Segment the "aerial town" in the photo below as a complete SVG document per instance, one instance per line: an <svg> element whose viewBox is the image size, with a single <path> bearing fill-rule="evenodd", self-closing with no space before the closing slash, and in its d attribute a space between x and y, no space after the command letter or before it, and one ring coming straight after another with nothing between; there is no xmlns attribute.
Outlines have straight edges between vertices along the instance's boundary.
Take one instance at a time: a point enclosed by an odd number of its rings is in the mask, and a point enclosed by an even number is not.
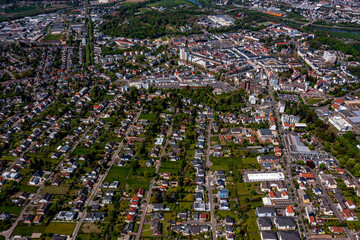
<svg viewBox="0 0 360 240"><path fill-rule="evenodd" d="M0 0L0 240L91 240L190 239L263 240L360 239L360 76L360 2L339 1L155 0Z"/></svg>

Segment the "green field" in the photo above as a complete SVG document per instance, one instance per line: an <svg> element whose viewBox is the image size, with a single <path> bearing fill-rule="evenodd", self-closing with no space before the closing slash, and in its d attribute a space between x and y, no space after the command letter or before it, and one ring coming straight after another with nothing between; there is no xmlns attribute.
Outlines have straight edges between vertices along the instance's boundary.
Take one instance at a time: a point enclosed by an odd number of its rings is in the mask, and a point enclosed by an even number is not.
<svg viewBox="0 0 360 240"><path fill-rule="evenodd" d="M68 187L58 186L46 186L41 190L41 194L46 193L52 194L55 195L62 195L67 193L69 189Z"/></svg>
<svg viewBox="0 0 360 240"><path fill-rule="evenodd" d="M57 234L70 235L72 234L74 229L76 225L76 223L57 222L51 222L46 228L44 232L46 233L50 233Z"/></svg>
<svg viewBox="0 0 360 240"><path fill-rule="evenodd" d="M152 178L150 174L154 174L155 170L154 168L140 168L136 170L137 175L131 174L130 173L130 167L121 167L113 166L110 170L105 179L104 182L109 182L118 181L121 185L121 183L125 184L126 188L129 189L133 189L137 190L138 188L142 187L147 190ZM139 176L144 174L144 173L148 174L148 177L141 176Z"/></svg>
<svg viewBox="0 0 360 240"><path fill-rule="evenodd" d="M15 235L26 236L30 236L34 233L40 233L44 232L46 226L44 225L37 225L33 226L29 225L25 225L21 223L15 229L13 233L14 237Z"/></svg>
<svg viewBox="0 0 360 240"><path fill-rule="evenodd" d="M12 9L5 9L4 12L8 14L11 13L21 13L23 12L35 10L37 8L34 6L23 6L25 7L21 7Z"/></svg>
<svg viewBox="0 0 360 240"><path fill-rule="evenodd" d="M180 167L180 163L179 161L175 162L169 161L165 161L167 162L161 162L160 169L159 167L159 172L165 173L169 173L176 174L180 171L181 171ZM192 155L193 157L193 154Z"/></svg>
<svg viewBox="0 0 360 240"><path fill-rule="evenodd" d="M356 49L360 54L360 45L354 45L353 48Z"/></svg>
<svg viewBox="0 0 360 240"><path fill-rule="evenodd" d="M233 169L260 169L260 167L255 158L247 158L243 159L242 157L221 157L217 158L211 157L210 161L214 164L210 168L211 171L220 170L225 170L225 171Z"/></svg>
<svg viewBox="0 0 360 240"><path fill-rule="evenodd" d="M160 0L162 1L158 1L154 3L149 4L148 6L151 7L157 7L162 6L166 7L177 6L181 4L196 5L186 0Z"/></svg>
<svg viewBox="0 0 360 240"><path fill-rule="evenodd" d="M50 34L46 36L43 40L44 41L50 41L59 39L60 35L61 34L55 35Z"/></svg>
<svg viewBox="0 0 360 240"><path fill-rule="evenodd" d="M91 154L95 151L96 151L95 149L91 148L87 148L85 147L81 144L79 144L73 152L74 155L90 154Z"/></svg>
<svg viewBox="0 0 360 240"><path fill-rule="evenodd" d="M105 94L104 99L109 100L113 100L115 96L116 95L106 95Z"/></svg>
<svg viewBox="0 0 360 240"><path fill-rule="evenodd" d="M19 214L23 208L24 207L14 206L9 206L4 205L0 206L0 212L5 212L11 214Z"/></svg>
<svg viewBox="0 0 360 240"><path fill-rule="evenodd" d="M0 160L11 161L11 162L16 160L17 158L18 157L10 156L3 155L0 159Z"/></svg>
<svg viewBox="0 0 360 240"><path fill-rule="evenodd" d="M315 104L323 100L323 98L312 98L310 99L306 99L306 102L311 105Z"/></svg>
<svg viewBox="0 0 360 240"><path fill-rule="evenodd" d="M104 181L105 182L109 182L118 181L119 183L124 182L126 181L130 168L128 167L119 167L113 166L108 173Z"/></svg>
<svg viewBox="0 0 360 240"><path fill-rule="evenodd" d="M144 119L151 121L154 121L156 117L156 114L146 114L142 113L139 118L139 120Z"/></svg>

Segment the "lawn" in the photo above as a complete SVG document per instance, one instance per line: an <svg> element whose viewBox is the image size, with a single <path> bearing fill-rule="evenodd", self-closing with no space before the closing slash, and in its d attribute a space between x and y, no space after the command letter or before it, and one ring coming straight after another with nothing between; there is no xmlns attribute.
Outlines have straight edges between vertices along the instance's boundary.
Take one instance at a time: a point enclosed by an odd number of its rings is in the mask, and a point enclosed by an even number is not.
<svg viewBox="0 0 360 240"><path fill-rule="evenodd" d="M41 194L46 193L52 194L55 195L63 195L67 193L69 189L68 187L58 186L46 186L41 190Z"/></svg>
<svg viewBox="0 0 360 240"><path fill-rule="evenodd" d="M28 11L34 10L37 8L34 6L25 6L21 7L12 9L7 9L3 10L4 12L8 14L11 13L20 13Z"/></svg>
<svg viewBox="0 0 360 240"><path fill-rule="evenodd" d="M150 224L145 224L143 228L143 230L141 236L144 238L151 238L152 236L152 232Z"/></svg>
<svg viewBox="0 0 360 240"><path fill-rule="evenodd" d="M57 222L51 222L46 228L44 232L47 233L51 233L55 234L56 233L62 235L70 235L72 234L74 229L76 225L76 223Z"/></svg>
<svg viewBox="0 0 360 240"><path fill-rule="evenodd" d="M166 7L177 6L183 4L194 5L194 4L188 1L184 0L162 0L160 1L155 2L157 3L152 3L147 6L151 7L155 7L162 6Z"/></svg>
<svg viewBox="0 0 360 240"><path fill-rule="evenodd" d="M178 162L165 161L167 162L161 162L161 164L159 170L160 173L169 173L176 174L181 170L180 168L180 164L179 160Z"/></svg>
<svg viewBox="0 0 360 240"><path fill-rule="evenodd" d="M93 223L84 223L81 228L81 231L85 234L89 234L94 233L96 234L101 233L101 229L97 228L99 227Z"/></svg>
<svg viewBox="0 0 360 240"><path fill-rule="evenodd" d="M46 226L44 225L35 225L35 226L20 224L15 229L13 233L13 236L17 235L24 236L30 236L34 233L43 233L45 229Z"/></svg>
<svg viewBox="0 0 360 240"><path fill-rule="evenodd" d="M121 167L113 166L108 173L104 181L105 182L111 182L115 181L122 182L126 182L126 179L128 175L130 168L128 167Z"/></svg>
<svg viewBox="0 0 360 240"><path fill-rule="evenodd" d="M306 102L311 105L315 104L323 100L323 98L312 98L310 99L306 99Z"/></svg>
<svg viewBox="0 0 360 240"><path fill-rule="evenodd" d="M220 158L211 157L210 160L213 164L210 168L211 171L220 170L226 170L224 171L239 169L260 169L260 165L257 162L255 158L247 158L243 159L242 157L218 157Z"/></svg>
<svg viewBox="0 0 360 240"><path fill-rule="evenodd" d="M105 179L104 182L110 182L117 181L120 183L125 183L128 189L133 189L137 190L138 188L143 187L144 189L148 189L150 183L152 178L150 175L155 172L155 168L140 168L135 171L139 174L137 175L129 175L130 169L129 167L121 167L113 166L110 170ZM147 172L148 176L148 177L141 176L137 176Z"/></svg>
<svg viewBox="0 0 360 240"><path fill-rule="evenodd" d="M115 96L116 95L106 95L105 94L104 99L109 100L113 100Z"/></svg>
<svg viewBox="0 0 360 240"><path fill-rule="evenodd" d="M59 39L60 35L61 34L54 35L50 34L46 36L43 40L44 41L51 41Z"/></svg>
<svg viewBox="0 0 360 240"><path fill-rule="evenodd" d="M249 235L248 239L251 240L259 240L261 239L260 234L256 221L257 217L256 217L254 212L252 209L251 213L252 211L251 215L249 212L249 217L246 221L247 228L247 232Z"/></svg>
<svg viewBox="0 0 360 240"><path fill-rule="evenodd" d="M32 186L20 183L18 186L17 186L19 190L17 191L21 192L36 193L36 191L37 191L39 187L37 186Z"/></svg>
<svg viewBox="0 0 360 240"><path fill-rule="evenodd" d="M95 151L97 151L95 149L91 148L87 148L83 146L82 147L80 143L73 152L74 155L78 155L89 154L89 155L93 153Z"/></svg>
<svg viewBox="0 0 360 240"><path fill-rule="evenodd" d="M139 118L141 121L141 119L145 119L150 121L154 121L156 117L156 114L152 113L148 114L142 113Z"/></svg>
<svg viewBox="0 0 360 240"><path fill-rule="evenodd" d="M11 161L12 162L16 160L18 158L15 156L9 156L3 155L0 160Z"/></svg>
<svg viewBox="0 0 360 240"><path fill-rule="evenodd" d="M11 206L1 205L0 208L0 212L6 212L10 214L19 214L23 208L24 207L15 206Z"/></svg>

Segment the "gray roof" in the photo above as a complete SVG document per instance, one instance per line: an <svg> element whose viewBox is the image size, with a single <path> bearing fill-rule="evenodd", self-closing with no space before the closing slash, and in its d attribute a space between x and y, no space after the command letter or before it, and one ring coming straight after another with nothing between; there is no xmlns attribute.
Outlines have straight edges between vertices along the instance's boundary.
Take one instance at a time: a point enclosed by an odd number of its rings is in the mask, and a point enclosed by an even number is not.
<svg viewBox="0 0 360 240"><path fill-rule="evenodd" d="M277 240L277 236L276 232L272 231L261 231L261 239L266 240Z"/></svg>
<svg viewBox="0 0 360 240"><path fill-rule="evenodd" d="M293 217L276 217L274 221L277 225L282 226L287 226L291 228L296 227L296 223Z"/></svg>
<svg viewBox="0 0 360 240"><path fill-rule="evenodd" d="M270 219L271 218L263 217L259 217L258 219L257 217L257 222L260 228L261 227L272 227L272 223Z"/></svg>
<svg viewBox="0 0 360 240"><path fill-rule="evenodd" d="M273 207L260 207L256 208L257 213L259 214L263 213L267 213L276 214L277 213L275 208Z"/></svg>
<svg viewBox="0 0 360 240"><path fill-rule="evenodd" d="M280 231L278 232L279 236L279 239L282 240L300 240L300 236L299 236L298 232L294 231Z"/></svg>

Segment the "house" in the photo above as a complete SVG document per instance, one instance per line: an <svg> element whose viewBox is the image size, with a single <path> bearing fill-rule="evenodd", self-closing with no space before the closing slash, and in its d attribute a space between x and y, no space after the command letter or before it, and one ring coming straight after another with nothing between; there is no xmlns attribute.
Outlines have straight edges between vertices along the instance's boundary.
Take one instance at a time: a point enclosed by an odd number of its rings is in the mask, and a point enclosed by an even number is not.
<svg viewBox="0 0 360 240"><path fill-rule="evenodd" d="M46 193L45 193L41 195L39 201L37 202L42 203L49 203L52 197L52 194Z"/></svg>
<svg viewBox="0 0 360 240"><path fill-rule="evenodd" d="M333 188L331 189L337 188L337 184L335 180L332 178L328 178L326 181L326 186L329 188Z"/></svg>
<svg viewBox="0 0 360 240"><path fill-rule="evenodd" d="M263 231L266 230L271 230L272 226L272 222L271 222L270 218L266 217L261 217L257 218L257 223L259 230Z"/></svg>
<svg viewBox="0 0 360 240"><path fill-rule="evenodd" d="M128 214L125 220L125 222L130 223L130 222L134 222L135 218L135 215L132 215Z"/></svg>
<svg viewBox="0 0 360 240"><path fill-rule="evenodd" d="M153 228L153 236L161 236L162 234L162 223L158 221L153 222L151 225L152 230Z"/></svg>
<svg viewBox="0 0 360 240"><path fill-rule="evenodd" d="M41 203L38 207L36 211L37 214L45 214L49 206L48 203Z"/></svg>
<svg viewBox="0 0 360 240"><path fill-rule="evenodd" d="M295 216L295 212L293 206L289 205L286 209L286 216L290 217L294 217Z"/></svg>
<svg viewBox="0 0 360 240"><path fill-rule="evenodd" d="M51 238L51 240L67 240L67 236L53 235Z"/></svg>
<svg viewBox="0 0 360 240"><path fill-rule="evenodd" d="M207 215L203 213L202 212L199 216L199 221L203 222L206 221L207 217Z"/></svg>
<svg viewBox="0 0 360 240"><path fill-rule="evenodd" d="M340 234L344 233L344 231L343 227L335 226L329 226L329 230L333 233L336 234Z"/></svg>
<svg viewBox="0 0 360 240"><path fill-rule="evenodd" d="M222 201L220 201L220 204L219 209L222 210L230 210L230 206L226 200Z"/></svg>
<svg viewBox="0 0 360 240"><path fill-rule="evenodd" d="M259 129L258 131L258 135L260 139L264 141L267 140L272 140L274 136L272 133L270 129Z"/></svg>
<svg viewBox="0 0 360 240"><path fill-rule="evenodd" d="M44 217L43 215L36 215L33 221L34 224L40 224L42 221Z"/></svg>
<svg viewBox="0 0 360 240"><path fill-rule="evenodd" d="M188 217L188 213L186 212L180 212L177 217L181 219L187 219Z"/></svg>
<svg viewBox="0 0 360 240"><path fill-rule="evenodd" d="M272 231L261 231L260 236L261 234L261 239L264 240L277 240L277 236L276 232Z"/></svg>
<svg viewBox="0 0 360 240"><path fill-rule="evenodd" d="M227 189L220 189L217 194L218 198L228 198L229 196L229 190Z"/></svg>
<svg viewBox="0 0 360 240"><path fill-rule="evenodd" d="M202 201L203 200L203 196L202 192L196 192L195 195L195 200L198 201Z"/></svg>
<svg viewBox="0 0 360 240"><path fill-rule="evenodd" d="M26 224L31 224L32 220L33 222L34 216L31 214L29 214L25 216L23 220L23 223Z"/></svg>
<svg viewBox="0 0 360 240"><path fill-rule="evenodd" d="M279 158L273 155L260 155L257 157L257 161L260 163L271 163L278 162L279 159L277 159Z"/></svg>
<svg viewBox="0 0 360 240"><path fill-rule="evenodd" d="M4 221L5 220L9 220L11 217L11 215L7 213L4 212L0 214L0 220Z"/></svg>
<svg viewBox="0 0 360 240"><path fill-rule="evenodd" d="M151 215L151 220L154 221L159 221L164 219L164 213L160 212L156 212Z"/></svg>
<svg viewBox="0 0 360 240"><path fill-rule="evenodd" d="M234 234L227 233L226 238L228 240L234 240L235 238Z"/></svg>
<svg viewBox="0 0 360 240"><path fill-rule="evenodd" d="M135 224L131 222L127 224L126 224L123 230L124 234L125 233L133 232L135 225Z"/></svg>
<svg viewBox="0 0 360 240"><path fill-rule="evenodd" d="M310 203L311 199L309 195L308 194L304 194L303 197L303 199L302 199L304 203Z"/></svg>
<svg viewBox="0 0 360 240"><path fill-rule="evenodd" d="M194 212L195 211L208 211L208 207L207 204L202 201L195 201L193 205Z"/></svg>
<svg viewBox="0 0 360 240"><path fill-rule="evenodd" d="M143 188L139 188L138 192L137 192L136 196L140 198L144 197L145 191Z"/></svg>
<svg viewBox="0 0 360 240"><path fill-rule="evenodd" d="M346 200L346 206L350 209L355 209L356 207L356 206L353 202L352 200L348 200L347 202Z"/></svg>
<svg viewBox="0 0 360 240"><path fill-rule="evenodd" d="M57 220L67 221L71 221L75 219L77 216L78 215L77 212L69 211L60 211L56 217Z"/></svg>
<svg viewBox="0 0 360 240"><path fill-rule="evenodd" d="M273 217L277 215L276 209L273 207L259 207L257 208L256 208L255 212L256 216L261 217Z"/></svg>
<svg viewBox="0 0 360 240"><path fill-rule="evenodd" d="M347 221L357 221L357 216L354 210L350 209L345 209L341 211L343 212L342 213L344 217Z"/></svg>
<svg viewBox="0 0 360 240"><path fill-rule="evenodd" d="M295 240L300 240L300 236L299 236L298 232L294 231L279 231L278 234L279 240L290 240L288 239Z"/></svg>
<svg viewBox="0 0 360 240"><path fill-rule="evenodd" d="M350 179L346 179L344 182L346 186L346 187L350 188L354 188L355 190L356 186L352 180Z"/></svg>
<svg viewBox="0 0 360 240"><path fill-rule="evenodd" d="M153 203L152 206L154 211L169 211L170 209L170 208L165 206L164 204L160 203Z"/></svg>
<svg viewBox="0 0 360 240"><path fill-rule="evenodd" d="M233 226L235 223L235 219L231 217L227 216L224 221L225 225L228 225Z"/></svg>
<svg viewBox="0 0 360 240"><path fill-rule="evenodd" d="M314 187L316 188L313 188L313 192L317 195L321 195L322 194L322 190L318 187Z"/></svg>
<svg viewBox="0 0 360 240"><path fill-rule="evenodd" d="M274 220L274 224L278 230L295 230L297 225L293 217L276 217Z"/></svg>

